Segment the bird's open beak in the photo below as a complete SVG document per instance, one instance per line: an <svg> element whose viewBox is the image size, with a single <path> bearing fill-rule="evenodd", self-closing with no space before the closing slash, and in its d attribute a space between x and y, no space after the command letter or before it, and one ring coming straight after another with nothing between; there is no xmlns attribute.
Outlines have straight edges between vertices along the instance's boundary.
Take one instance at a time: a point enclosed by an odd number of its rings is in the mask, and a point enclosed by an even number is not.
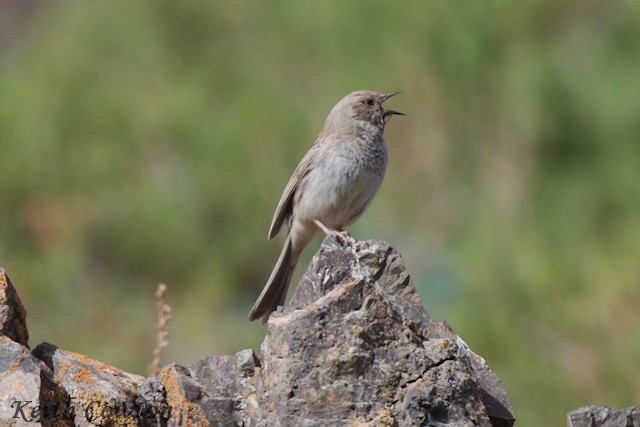
<svg viewBox="0 0 640 427"><path fill-rule="evenodd" d="M393 110L384 110L384 114L387 116L394 115L405 115L405 113ZM382 100L382 102L386 101L389 98L401 93L402 92L396 91L398 92L394 92L387 94L383 95Z"/></svg>
<svg viewBox="0 0 640 427"><path fill-rule="evenodd" d="M387 100L388 98L392 97L401 93L400 91L396 91L388 94L383 95L383 102Z"/></svg>

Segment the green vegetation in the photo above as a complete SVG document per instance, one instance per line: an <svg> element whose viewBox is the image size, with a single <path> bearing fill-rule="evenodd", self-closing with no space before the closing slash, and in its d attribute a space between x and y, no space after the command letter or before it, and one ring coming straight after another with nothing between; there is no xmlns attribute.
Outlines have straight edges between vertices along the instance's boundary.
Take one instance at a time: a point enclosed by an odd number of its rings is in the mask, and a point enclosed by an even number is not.
<svg viewBox="0 0 640 427"><path fill-rule="evenodd" d="M210 353L231 353L260 343L265 328L244 320L279 254L281 242L266 241L267 228L284 185L336 100L354 89L404 92L389 105L409 115L394 119L388 129L390 163L385 184L366 215L351 230L356 237L386 239L401 251L429 312L437 319L447 319L472 348L485 357L506 384L522 426L563 425L566 411L588 403L627 406L640 402L640 48L640 1L620 1L380 1L176 2L166 1L44 2L0 53L0 263L8 271L28 310L32 345L45 340L140 373L152 358L155 316L153 295L157 282L166 282L174 316L166 359L188 364Z"/></svg>

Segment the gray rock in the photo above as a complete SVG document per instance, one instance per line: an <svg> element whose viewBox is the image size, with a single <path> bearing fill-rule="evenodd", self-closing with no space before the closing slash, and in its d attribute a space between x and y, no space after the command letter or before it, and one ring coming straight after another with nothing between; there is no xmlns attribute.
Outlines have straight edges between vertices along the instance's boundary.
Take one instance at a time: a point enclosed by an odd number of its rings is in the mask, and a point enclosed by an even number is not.
<svg viewBox="0 0 640 427"><path fill-rule="evenodd" d="M481 358L473 353L447 324L434 322L425 311L397 252L384 242L358 242L354 245L341 245L332 237L328 237L308 268L293 298L291 306L274 313L269 320L269 331L262 346L260 384L265 394L258 393L261 408L266 409L261 418L270 425L274 423L324 425L373 422L380 418L399 425L512 425L514 417L503 386Z"/></svg>
<svg viewBox="0 0 640 427"><path fill-rule="evenodd" d="M421 332L422 339L445 338L456 343L458 347L458 354L472 370L480 388L483 402L494 426L508 426L513 424L514 416L506 391L499 379L490 369L483 358L472 352L466 344L451 328L446 322L434 322L425 311L398 252L385 242L373 241L359 242L354 246L341 246L337 240L329 236L315 256L300 283L292 300L292 307L302 308L322 297L337 285L365 280L374 286L392 306L394 310L410 321L410 329Z"/></svg>
<svg viewBox="0 0 640 427"><path fill-rule="evenodd" d="M4 269L0 267L0 335L8 337L16 342L28 348L28 332L26 324L26 312L11 282Z"/></svg>
<svg viewBox="0 0 640 427"><path fill-rule="evenodd" d="M570 412L567 417L567 425L570 427L640 427L640 407L636 406L627 408L615 409L603 406L588 406L576 409Z"/></svg>
<svg viewBox="0 0 640 427"><path fill-rule="evenodd" d="M254 385L257 359L251 350L244 350L232 356L213 356L202 359L188 368L173 364L164 368L158 376L165 389L167 402L172 408L172 415L168 423L169 426L199 426L207 423L218 426L252 425L256 423L258 404Z"/></svg>
<svg viewBox="0 0 640 427"><path fill-rule="evenodd" d="M41 360L36 359L26 347L5 336L0 336L0 425L32 425L40 421L41 411L46 402L41 400L41 389L44 381L51 377L51 373Z"/></svg>

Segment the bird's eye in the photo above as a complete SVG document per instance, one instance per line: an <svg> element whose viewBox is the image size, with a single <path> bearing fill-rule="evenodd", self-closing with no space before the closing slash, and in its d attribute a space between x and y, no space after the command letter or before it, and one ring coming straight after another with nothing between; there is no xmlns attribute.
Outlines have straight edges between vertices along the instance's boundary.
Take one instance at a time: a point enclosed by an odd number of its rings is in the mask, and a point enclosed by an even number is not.
<svg viewBox="0 0 640 427"><path fill-rule="evenodd" d="M369 106L372 106L374 103L373 99L369 99L366 101Z"/></svg>

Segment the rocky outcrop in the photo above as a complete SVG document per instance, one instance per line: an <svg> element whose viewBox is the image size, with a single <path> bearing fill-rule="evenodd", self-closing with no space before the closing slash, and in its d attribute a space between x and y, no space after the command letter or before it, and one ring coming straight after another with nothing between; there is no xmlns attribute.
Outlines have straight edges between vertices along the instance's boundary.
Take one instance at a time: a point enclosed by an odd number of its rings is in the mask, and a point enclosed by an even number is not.
<svg viewBox="0 0 640 427"><path fill-rule="evenodd" d="M567 417L567 423L568 427L640 427L640 407L633 407L618 409L614 409L603 406L589 406L576 409L570 412Z"/></svg>
<svg viewBox="0 0 640 427"><path fill-rule="evenodd" d="M328 425L373 423L387 425L470 425L511 425L514 419L505 391L497 377L490 371L483 359L473 353L446 323L433 322L425 311L397 252L385 243L371 241L342 246L332 238L328 238L306 272L292 300L292 306L272 315L267 336L261 348L260 387L270 392L269 397L261 399L259 407L267 410L261 416L269 424L286 419L286 424L297 425L320 419ZM275 400L272 411L268 405Z"/></svg>
<svg viewBox="0 0 640 427"><path fill-rule="evenodd" d="M445 322L434 322L424 310L409 276L397 252L384 242L343 242L328 236L305 273L289 307L281 308L272 314L259 359L250 349L228 356L213 356L205 358L188 367L171 364L163 368L157 378L145 378L58 348L49 344L41 344L31 353L26 346L26 325L19 334L24 321L24 312L17 298L3 300L14 308L1 318L2 326L11 324L0 341L0 396L6 406L0 406L0 423L39 421L44 425L156 425L179 426L227 425L268 426L276 425L473 426L511 426L515 419L504 387L482 358L472 352ZM5 289L13 288L7 278Z"/></svg>

